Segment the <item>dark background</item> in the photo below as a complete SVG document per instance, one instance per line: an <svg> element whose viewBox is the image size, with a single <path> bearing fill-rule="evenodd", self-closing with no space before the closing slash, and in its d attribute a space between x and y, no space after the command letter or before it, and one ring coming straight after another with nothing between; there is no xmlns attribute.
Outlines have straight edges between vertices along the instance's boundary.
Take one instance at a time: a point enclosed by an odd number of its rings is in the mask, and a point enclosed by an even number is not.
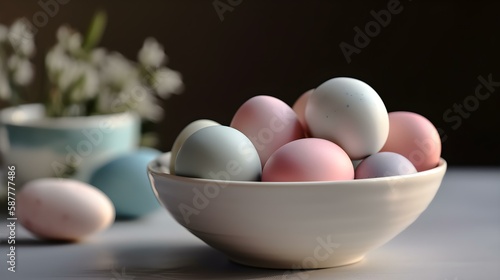
<svg viewBox="0 0 500 280"><path fill-rule="evenodd" d="M250 97L261 94L274 95L291 105L300 94L334 76L351 76L365 81L380 94L389 111L404 110L413 111L424 115L440 129L443 139L443 157L455 165L500 165L499 133L500 129L500 86L487 98L476 103L474 95L479 76L500 82L500 4L493 1L468 2L401 0L402 12L392 15L390 23L380 31L360 53L351 55L352 62L348 63L339 46L342 41L354 46L355 26L362 28L374 18L369 11L385 9L390 1L310 1L220 0L219 3L236 4L231 11L223 12L223 22L215 10L213 0L129 1L112 0L104 1L88 1L70 0L67 4L59 5L59 10L37 33L37 66L38 80L33 89L32 101L37 101L42 90L43 64L41 54L47 51L55 41L55 29L64 22L84 32L95 9L102 8L108 11L109 23L101 45L134 59L145 38L152 35L165 46L170 67L182 73L186 88L182 95L172 97L165 102L166 116L156 127L161 134L160 150L168 151L179 131L191 121L201 118L208 118L228 125L236 109ZM16 18L25 16L33 22L33 15L44 9L35 1L0 1L0 23L9 24ZM454 119L445 119L446 111L468 100L470 112ZM452 112L449 117L460 115Z"/></svg>

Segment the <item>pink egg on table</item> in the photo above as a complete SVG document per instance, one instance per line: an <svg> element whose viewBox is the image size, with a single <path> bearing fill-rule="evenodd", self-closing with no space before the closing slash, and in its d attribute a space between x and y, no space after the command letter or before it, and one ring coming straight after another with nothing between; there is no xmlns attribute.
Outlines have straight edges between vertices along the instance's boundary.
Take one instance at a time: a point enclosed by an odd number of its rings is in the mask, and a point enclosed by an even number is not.
<svg viewBox="0 0 500 280"><path fill-rule="evenodd" d="M78 241L107 228L115 221L115 209L112 202L109 197L100 190L93 186L80 181L71 179L53 178L40 178L24 184L17 196L18 207L17 208L17 217L22 225L32 233L41 238L46 239L72 241Z"/></svg>
<svg viewBox="0 0 500 280"><path fill-rule="evenodd" d="M389 135L387 140L381 151L395 152L404 156L416 167L417 171L424 171L436 167L439 162L441 154L441 142L439 134L437 130L431 122L426 118L416 113L410 112L399 111L389 113Z"/></svg>
<svg viewBox="0 0 500 280"><path fill-rule="evenodd" d="M344 150L334 143L327 140L315 138L304 138L288 143L280 148L270 157L263 170L262 181L275 182L323 181L350 180L354 178L354 170L350 159Z"/></svg>
<svg viewBox="0 0 500 280"><path fill-rule="evenodd" d="M310 135L309 130L307 123L305 119L305 111L307 102L309 97L315 89L311 89L302 94L295 102L292 107L292 108L295 112L306 133Z"/></svg>
<svg viewBox="0 0 500 280"><path fill-rule="evenodd" d="M301 124L295 112L284 102L274 97L270 96L260 95L247 100L236 112L231 122L230 126L238 130L247 136L255 147L258 153L263 167L273 152L285 144L304 137L304 132Z"/></svg>
<svg viewBox="0 0 500 280"><path fill-rule="evenodd" d="M372 155L361 161L355 170L355 178L358 179L373 178L393 176L411 174L418 172L413 165L407 158L399 154L391 152L381 152Z"/></svg>

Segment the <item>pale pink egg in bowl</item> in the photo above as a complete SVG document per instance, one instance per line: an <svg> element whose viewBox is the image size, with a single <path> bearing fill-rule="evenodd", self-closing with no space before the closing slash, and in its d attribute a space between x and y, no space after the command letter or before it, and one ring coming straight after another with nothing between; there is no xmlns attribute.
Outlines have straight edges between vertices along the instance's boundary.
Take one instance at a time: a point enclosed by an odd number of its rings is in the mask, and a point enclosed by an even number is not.
<svg viewBox="0 0 500 280"><path fill-rule="evenodd" d="M246 265L259 267L285 269L309 269L333 267L356 263L364 258L366 254L388 242L414 222L430 204L439 189L447 168L447 162L441 158L437 167L413 174L378 178L320 182L258 182L213 180L183 177L170 174L165 166L169 166L163 156L161 166L156 159L151 161L148 167L148 173L154 191L158 199L178 223L209 245L225 254L233 261Z"/></svg>

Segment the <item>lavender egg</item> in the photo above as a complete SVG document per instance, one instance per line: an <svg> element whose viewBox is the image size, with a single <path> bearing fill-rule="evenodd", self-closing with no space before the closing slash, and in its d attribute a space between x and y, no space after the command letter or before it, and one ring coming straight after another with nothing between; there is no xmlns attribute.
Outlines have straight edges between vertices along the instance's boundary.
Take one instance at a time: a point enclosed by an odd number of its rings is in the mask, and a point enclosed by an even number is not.
<svg viewBox="0 0 500 280"><path fill-rule="evenodd" d="M363 160L357 167L355 171L355 179L361 179L383 177L402 175L417 173L417 171L413 164L406 158L399 154L391 152L381 152L372 155Z"/></svg>

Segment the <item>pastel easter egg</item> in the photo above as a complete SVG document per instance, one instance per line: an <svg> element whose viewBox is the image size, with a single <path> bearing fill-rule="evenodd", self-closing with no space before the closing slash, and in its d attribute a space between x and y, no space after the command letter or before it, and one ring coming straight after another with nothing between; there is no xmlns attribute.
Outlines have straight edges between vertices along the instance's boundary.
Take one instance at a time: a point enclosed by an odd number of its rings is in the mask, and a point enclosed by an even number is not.
<svg viewBox="0 0 500 280"><path fill-rule="evenodd" d="M304 137L304 131L296 113L284 102L272 96L260 95L247 100L236 112L231 122L230 126L240 131L250 139L257 150L262 165L264 165L273 152L285 144Z"/></svg>
<svg viewBox="0 0 500 280"><path fill-rule="evenodd" d="M250 140L241 132L231 127L219 125L221 126L211 126L200 129L187 138L178 153L175 166L175 174L179 176L212 179L238 181L255 181L260 179L262 170L259 157L257 151Z"/></svg>
<svg viewBox="0 0 500 280"><path fill-rule="evenodd" d="M352 163L345 151L335 144L327 140L314 138L307 138L294 141L284 145L280 148L270 157L263 170L262 181L277 182L321 181L352 180L354 177L354 171Z"/></svg>
<svg viewBox="0 0 500 280"><path fill-rule="evenodd" d="M390 152L381 152L372 155L361 161L355 170L355 178L358 179L373 178L393 176L412 174L417 172L416 168L413 165L408 159L401 155L396 153Z"/></svg>
<svg viewBox="0 0 500 280"><path fill-rule="evenodd" d="M329 80L320 85L313 91L308 100L306 107L306 120L312 137L321 138L332 141L344 149L351 159L355 160L364 158L379 151L383 146L387 139L389 131L389 122L387 110L382 100L375 90L367 84L362 81L353 78L343 77L338 77Z"/></svg>
<svg viewBox="0 0 500 280"><path fill-rule="evenodd" d="M297 115L298 118L303 127L304 131L308 134L309 134L309 130L305 117L305 111L308 100L314 89L311 89L302 94L295 102L292 107L292 108Z"/></svg>
<svg viewBox="0 0 500 280"><path fill-rule="evenodd" d="M174 160L170 160L170 171L173 175L175 168L175 160L180 149L184 143L187 138L200 129L210 126L221 125L214 121L206 119L201 119L192 122L185 127L176 138L173 145L171 149L171 158Z"/></svg>
<svg viewBox="0 0 500 280"><path fill-rule="evenodd" d="M152 190L146 170L149 163L162 153L158 150L147 148L142 148L132 152L123 154L112 159L96 169L93 173L90 179L90 183L104 192L112 201L116 209L117 217L121 219L129 219L138 218L150 213L160 208L160 206Z"/></svg>
<svg viewBox="0 0 500 280"><path fill-rule="evenodd" d="M48 178L43 178L30 181L23 186L17 195L18 203L16 215L22 225L32 233L41 238L48 239L72 241L80 240L97 233L105 229L111 225L115 217L115 210L111 201L103 192L88 184L78 181L70 179Z"/></svg>
<svg viewBox="0 0 500 280"><path fill-rule="evenodd" d="M389 113L389 135L386 142L381 151L395 152L404 156L409 159L418 171L424 171L436 167L439 163L441 152L441 140L438 132L434 125L426 118L416 113L410 112L399 111Z"/></svg>

